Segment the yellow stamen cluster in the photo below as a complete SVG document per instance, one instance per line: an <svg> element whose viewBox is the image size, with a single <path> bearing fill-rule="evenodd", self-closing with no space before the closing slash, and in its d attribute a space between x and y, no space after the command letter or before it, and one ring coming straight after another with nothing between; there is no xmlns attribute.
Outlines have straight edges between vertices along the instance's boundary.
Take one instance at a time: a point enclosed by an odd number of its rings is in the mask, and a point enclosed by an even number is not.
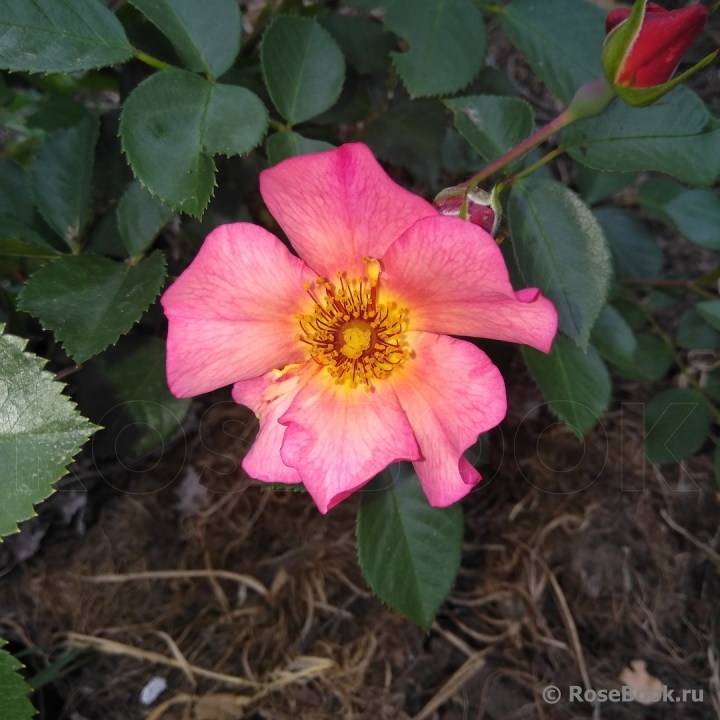
<svg viewBox="0 0 720 720"><path fill-rule="evenodd" d="M367 277L357 280L347 280L342 273L338 274L337 286L320 277L313 286L307 282L305 289L315 303L312 314L298 316L302 332L297 339L309 345L312 358L327 369L339 385L347 383L354 388L362 385L369 391L373 381L384 379L410 355L401 337L406 325L405 312L392 303L379 303L378 298L380 267L377 260L365 258ZM324 290L324 297L318 297L315 288Z"/></svg>

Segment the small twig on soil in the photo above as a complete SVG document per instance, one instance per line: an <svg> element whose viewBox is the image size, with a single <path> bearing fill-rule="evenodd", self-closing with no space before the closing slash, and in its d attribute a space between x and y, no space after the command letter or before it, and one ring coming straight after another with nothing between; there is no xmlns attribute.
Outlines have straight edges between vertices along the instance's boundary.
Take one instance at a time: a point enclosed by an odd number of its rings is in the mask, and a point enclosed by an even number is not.
<svg viewBox="0 0 720 720"><path fill-rule="evenodd" d="M426 705L422 709L418 714L414 716L413 720L425 720L431 716L441 705L451 698L485 665L485 655L490 651L487 649L473 654L449 679Z"/></svg>
<svg viewBox="0 0 720 720"><path fill-rule="evenodd" d="M121 583L131 581L161 579L206 578L220 578L234 581L253 590L266 599L269 593L267 588L253 577L228 571L218 570L184 570L182 571L152 571L123 574L107 574L91 576L81 576L84 581L99 583Z"/></svg>
<svg viewBox="0 0 720 720"><path fill-rule="evenodd" d="M469 657L473 657L477 652L463 640L440 626L437 622L433 622L431 629L440 635L457 649Z"/></svg>
<svg viewBox="0 0 720 720"><path fill-rule="evenodd" d="M180 650L175 641L167 633L160 631L156 632L167 644L171 652L180 665L183 672L194 689L197 686L197 682L192 672L191 666L187 659Z"/></svg>
<svg viewBox="0 0 720 720"><path fill-rule="evenodd" d="M686 529L674 521L665 510L661 510L660 515L671 528L691 542L698 548L702 550L715 562L720 564L720 555L712 547L696 538Z"/></svg>

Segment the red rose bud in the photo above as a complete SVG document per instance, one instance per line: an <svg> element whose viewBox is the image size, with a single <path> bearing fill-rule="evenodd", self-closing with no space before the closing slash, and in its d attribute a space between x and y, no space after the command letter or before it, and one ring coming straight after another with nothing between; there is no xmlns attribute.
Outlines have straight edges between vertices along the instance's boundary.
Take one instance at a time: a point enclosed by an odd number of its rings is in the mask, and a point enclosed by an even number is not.
<svg viewBox="0 0 720 720"><path fill-rule="evenodd" d="M476 189L467 194L467 215L466 219L482 228L491 235L495 235L502 216L502 209L494 194L481 190ZM460 186L447 188L439 193L434 200L435 206L441 214L460 217L462 212L463 202L465 195L465 189Z"/></svg>
<svg viewBox="0 0 720 720"><path fill-rule="evenodd" d="M649 105L678 85L695 72L709 63L718 53L712 53L692 68L675 79L670 80L682 58L704 28L709 12L706 6L698 4L670 11L663 8L655 3L637 0L632 9L620 9L610 12L606 20L607 35L603 48L602 58L606 78L612 84L618 95L630 105L639 106Z"/></svg>

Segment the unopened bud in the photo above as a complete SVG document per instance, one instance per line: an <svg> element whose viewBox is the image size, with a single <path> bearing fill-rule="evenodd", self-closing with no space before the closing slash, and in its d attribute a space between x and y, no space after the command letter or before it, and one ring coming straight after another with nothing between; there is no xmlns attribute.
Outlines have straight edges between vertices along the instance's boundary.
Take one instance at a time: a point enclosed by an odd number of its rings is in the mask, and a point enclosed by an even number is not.
<svg viewBox="0 0 720 720"><path fill-rule="evenodd" d="M438 194L434 201L435 206L441 214L458 217L462 217L463 204L466 197L467 202L465 219L479 226L494 237L502 217L502 211L497 194L478 189L466 193L464 187L456 186L445 189Z"/></svg>

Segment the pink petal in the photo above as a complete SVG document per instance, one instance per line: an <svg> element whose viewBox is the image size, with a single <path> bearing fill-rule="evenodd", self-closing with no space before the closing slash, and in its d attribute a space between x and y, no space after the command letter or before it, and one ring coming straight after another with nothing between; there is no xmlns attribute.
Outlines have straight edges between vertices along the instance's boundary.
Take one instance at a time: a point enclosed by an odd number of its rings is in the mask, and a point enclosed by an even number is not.
<svg viewBox="0 0 720 720"><path fill-rule="evenodd" d="M306 359L306 352L295 338L299 331L296 315L307 310L313 303L303 291L303 283L314 279L315 275L274 236L256 225L240 223L218 227L208 236L195 259L163 295L161 301L169 322L167 349L167 372L169 388L178 397L193 396Z"/></svg>
<svg viewBox="0 0 720 720"><path fill-rule="evenodd" d="M283 464L281 457L281 448L286 430L284 425L279 424L278 419L286 412L299 390L319 370L314 363L307 363L284 372L272 371L262 376L236 383L233 388L233 397L235 401L252 409L259 418L260 426L258 434L250 450L245 456L242 463L243 467L250 477L266 482L299 483L303 480L295 469Z"/></svg>
<svg viewBox="0 0 720 720"><path fill-rule="evenodd" d="M365 144L349 144L330 151L290 158L263 172L260 177L261 193L270 211L286 233L298 253L318 275L333 280L338 272L346 271L350 278L364 275L363 257L380 257L395 240L418 219L439 214L431 204L397 185L385 172Z"/></svg>
<svg viewBox="0 0 720 720"><path fill-rule="evenodd" d="M552 303L536 289L526 289L515 293L510 283L507 268L499 247L489 234L472 223L452 217L443 216L420 220L398 239L380 260L384 271L380 281L381 291L408 310L408 322L411 329L444 334L481 337L527 344L545 352L549 351L557 329L557 313Z"/></svg>
<svg viewBox="0 0 720 720"><path fill-rule="evenodd" d="M336 504L370 480L388 465L399 460L417 460L420 456L414 435L392 387L387 380L376 382L373 392L367 392L362 388L351 389L346 385L336 385L326 372L321 372L300 389L287 412L280 419L280 423L287 426L281 453L283 461L297 470L321 513L325 513Z"/></svg>
<svg viewBox="0 0 720 720"><path fill-rule="evenodd" d="M471 343L441 335L422 332L407 332L406 339L414 354L399 371L393 373L389 379L409 420L422 454L422 459L413 463L430 504L436 507L445 507L464 497L480 479L480 475L461 454L477 440L479 434L496 426L504 418L507 407L504 381L499 371L484 353Z"/></svg>

